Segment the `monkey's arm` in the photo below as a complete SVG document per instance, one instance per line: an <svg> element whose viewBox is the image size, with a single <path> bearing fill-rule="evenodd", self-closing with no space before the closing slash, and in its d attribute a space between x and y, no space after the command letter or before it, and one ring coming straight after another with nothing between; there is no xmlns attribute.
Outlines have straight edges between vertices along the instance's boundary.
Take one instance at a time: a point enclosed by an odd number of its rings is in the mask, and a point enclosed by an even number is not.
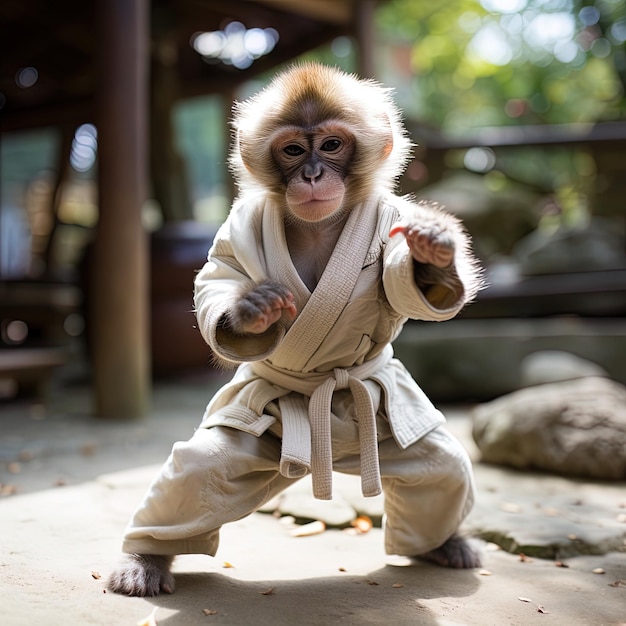
<svg viewBox="0 0 626 626"><path fill-rule="evenodd" d="M257 241L254 228L247 223L242 226L230 223L238 218L227 222L217 234L206 263L196 276L194 287L194 305L200 332L218 360L233 363L263 359L272 353L284 336L287 322L295 316L295 308L290 292L283 287L267 281L263 269L265 265L262 248Z"/></svg>
<svg viewBox="0 0 626 626"><path fill-rule="evenodd" d="M434 204L423 202L416 204L405 205L402 219L394 224L390 232L384 274L385 289L392 305L395 309L411 318L440 320L452 318L467 302L474 298L482 283L480 268L470 249L470 239L457 219Z"/></svg>
<svg viewBox="0 0 626 626"><path fill-rule="evenodd" d="M404 236L414 261L414 275L415 283L423 293L430 304L439 309L447 309L463 298L465 288L457 273L455 263L455 255L457 244L461 243L461 233L454 230L442 222L425 223L419 219L407 225L399 224L391 229L390 238L401 232Z"/></svg>
<svg viewBox="0 0 626 626"><path fill-rule="evenodd" d="M238 335L261 334L265 332L284 317L289 321L294 321L297 312L294 302L293 294L281 284L268 280L255 285L242 291L224 319L223 326Z"/></svg>

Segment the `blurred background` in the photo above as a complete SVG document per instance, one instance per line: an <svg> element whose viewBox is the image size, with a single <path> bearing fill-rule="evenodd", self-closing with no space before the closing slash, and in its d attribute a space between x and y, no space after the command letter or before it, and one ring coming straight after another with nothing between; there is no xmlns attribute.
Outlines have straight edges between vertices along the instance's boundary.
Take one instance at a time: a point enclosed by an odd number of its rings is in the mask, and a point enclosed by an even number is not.
<svg viewBox="0 0 626 626"><path fill-rule="evenodd" d="M311 57L392 86L415 145L414 158L399 183L399 193L442 201L466 223L485 268L488 286L458 318L443 325L409 322L395 348L426 392L437 401L483 401L522 387L529 357L545 351L592 361L621 383L626 381L626 3L622 0L255 0L114 0L84 1L4 0L0 6L0 406L26 397L45 402L46 394L78 384L93 386L94 412L105 417L136 417L146 413L154 380L210 375L211 355L195 327L192 299L194 273L202 266L215 231L227 215L235 190L226 165L231 104L256 92L285 64Z"/></svg>

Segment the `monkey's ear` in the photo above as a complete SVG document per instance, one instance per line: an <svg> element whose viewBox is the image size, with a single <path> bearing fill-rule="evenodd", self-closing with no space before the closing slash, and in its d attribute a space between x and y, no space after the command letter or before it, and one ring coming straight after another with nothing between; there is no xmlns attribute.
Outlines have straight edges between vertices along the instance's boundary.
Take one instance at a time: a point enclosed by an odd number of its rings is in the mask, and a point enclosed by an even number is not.
<svg viewBox="0 0 626 626"><path fill-rule="evenodd" d="M253 172L254 167L250 160L246 144L245 143L242 131L241 129L236 129L236 148L239 154L241 161L248 172Z"/></svg>
<svg viewBox="0 0 626 626"><path fill-rule="evenodd" d="M384 137L385 141L382 152L382 156L383 160L386 160L392 152L394 143L392 126L391 121L387 113L385 111L379 115L381 125L384 129Z"/></svg>
<svg viewBox="0 0 626 626"><path fill-rule="evenodd" d="M383 159L387 159L391 153L393 149L393 137L390 133L387 143L384 145L383 152Z"/></svg>

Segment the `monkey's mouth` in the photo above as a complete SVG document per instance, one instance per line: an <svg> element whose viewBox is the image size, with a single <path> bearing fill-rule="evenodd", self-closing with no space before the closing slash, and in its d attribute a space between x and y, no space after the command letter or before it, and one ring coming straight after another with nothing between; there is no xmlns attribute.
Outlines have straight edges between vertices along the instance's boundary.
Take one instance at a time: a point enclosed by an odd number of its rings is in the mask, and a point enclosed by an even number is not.
<svg viewBox="0 0 626 626"><path fill-rule="evenodd" d="M337 204L341 202L343 195L338 195L327 197L316 197L315 193L311 193L311 194L301 198L297 201L292 203L292 206L296 207L315 206L319 206L323 204Z"/></svg>

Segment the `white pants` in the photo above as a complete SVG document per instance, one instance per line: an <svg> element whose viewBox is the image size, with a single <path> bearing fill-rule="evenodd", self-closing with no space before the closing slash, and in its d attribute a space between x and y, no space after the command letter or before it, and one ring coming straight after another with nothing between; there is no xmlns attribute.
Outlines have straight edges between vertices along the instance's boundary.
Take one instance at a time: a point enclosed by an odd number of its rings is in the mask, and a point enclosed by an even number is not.
<svg viewBox="0 0 626 626"><path fill-rule="evenodd" d="M218 426L207 429L198 429L189 441L175 444L169 458L152 484L126 531L122 550L129 553L168 555L195 553L215 555L219 542L219 530L222 525L246 517L297 480L284 477L278 471L281 448L281 439L268 431L259 437L227 427ZM385 549L388 554L414 556L438 547L456 531L474 503L474 485L470 459L460 443L443 428L438 428L404 450L397 445L386 424L379 420L379 453L386 519L385 528ZM344 422L333 429L333 467L335 471L358 475L360 464L357 425Z"/></svg>

